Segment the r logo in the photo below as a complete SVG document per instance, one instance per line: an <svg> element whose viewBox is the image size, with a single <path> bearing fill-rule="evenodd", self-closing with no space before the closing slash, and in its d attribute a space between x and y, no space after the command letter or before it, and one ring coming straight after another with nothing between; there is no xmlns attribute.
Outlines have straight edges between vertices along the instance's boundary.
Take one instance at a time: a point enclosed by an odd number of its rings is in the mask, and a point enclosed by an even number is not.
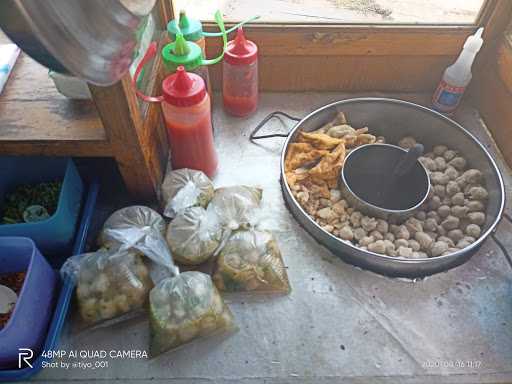
<svg viewBox="0 0 512 384"><path fill-rule="evenodd" d="M19 348L18 365L19 369L24 368L23 366L22 368L22 360L28 367L33 368L32 363L31 365L30 361L33 357L34 354L32 350L27 348Z"/></svg>

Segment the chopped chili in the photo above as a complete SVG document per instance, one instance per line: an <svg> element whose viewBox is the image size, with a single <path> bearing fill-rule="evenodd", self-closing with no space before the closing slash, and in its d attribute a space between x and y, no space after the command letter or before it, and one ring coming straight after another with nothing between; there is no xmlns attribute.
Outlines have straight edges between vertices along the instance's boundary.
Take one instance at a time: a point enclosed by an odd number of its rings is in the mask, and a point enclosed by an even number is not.
<svg viewBox="0 0 512 384"><path fill-rule="evenodd" d="M26 274L26 272L17 272L15 273L11 273L0 275L0 285L4 285L11 289L19 296L21 291ZM6 325L9 320L11 315L14 310L14 306L9 313L5 314L0 314L0 329Z"/></svg>

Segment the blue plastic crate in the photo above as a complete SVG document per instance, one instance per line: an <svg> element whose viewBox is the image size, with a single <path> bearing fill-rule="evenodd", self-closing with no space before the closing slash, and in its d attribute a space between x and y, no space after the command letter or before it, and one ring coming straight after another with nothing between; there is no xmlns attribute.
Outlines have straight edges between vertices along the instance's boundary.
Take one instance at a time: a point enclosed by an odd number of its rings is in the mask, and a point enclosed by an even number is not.
<svg viewBox="0 0 512 384"><path fill-rule="evenodd" d="M32 223L4 224L0 226L0 236L22 236L31 238L43 254L50 255L69 253L71 247L79 217L84 187L76 167L71 159L67 158L45 157L27 157L5 156L0 158L0 212L6 194L13 190L16 186L24 184L35 184L43 182L62 180L62 185L57 210L48 220Z"/></svg>
<svg viewBox="0 0 512 384"><path fill-rule="evenodd" d="M53 351L57 349L63 326L67 317L70 303L75 286L75 282L69 279L65 280L59 279L58 288L58 296L56 304L42 351ZM74 243L72 254L77 255L84 252L87 237L93 215L99 188L99 186L97 182L91 184L88 190L86 199L81 217L80 223ZM36 356L32 363L32 368L28 367L20 369L4 370L0 370L0 382L9 382L27 379L39 372L42 368L44 362L50 362L52 359L40 355Z"/></svg>

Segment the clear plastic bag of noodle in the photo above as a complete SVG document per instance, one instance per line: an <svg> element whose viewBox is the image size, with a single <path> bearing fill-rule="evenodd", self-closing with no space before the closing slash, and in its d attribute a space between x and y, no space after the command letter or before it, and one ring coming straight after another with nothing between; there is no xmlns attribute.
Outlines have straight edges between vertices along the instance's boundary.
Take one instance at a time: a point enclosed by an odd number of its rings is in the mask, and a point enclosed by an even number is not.
<svg viewBox="0 0 512 384"><path fill-rule="evenodd" d="M223 332L236 330L232 314L223 301L218 291L212 282L210 276L196 271L182 273L175 277L164 279L150 291L150 328L151 332L150 351L151 356L155 356L166 351L174 349L193 340Z"/></svg>
<svg viewBox="0 0 512 384"><path fill-rule="evenodd" d="M86 325L91 326L111 319L123 317L131 317L144 310L153 284L149 276L149 270L145 263L141 254L135 250L108 250L102 249L96 252L75 256L67 260L61 270L62 278L72 278L77 284L76 294L80 315Z"/></svg>
<svg viewBox="0 0 512 384"><path fill-rule="evenodd" d="M214 187L212 181L201 171L190 169L180 169L167 172L161 187L162 197L164 204L164 217L174 218L180 212L189 207L198 206L205 208L213 197L214 193Z"/></svg>
<svg viewBox="0 0 512 384"><path fill-rule="evenodd" d="M222 235L222 229L218 221L217 216L201 207L190 207L180 212L172 222L168 226L166 236L167 242L176 261L185 265L197 265L203 263L213 255L220 243Z"/></svg>
<svg viewBox="0 0 512 384"><path fill-rule="evenodd" d="M290 289L288 277L277 242L270 232L254 229L235 231L219 253L213 278L214 283L220 291L228 291L232 292L245 291L288 293Z"/></svg>
<svg viewBox="0 0 512 384"><path fill-rule="evenodd" d="M255 216L258 212L262 197L262 189L254 187L244 186L230 186L216 189L214 196L207 208L209 212L213 212L218 216L220 224L231 231L247 227L255 220Z"/></svg>

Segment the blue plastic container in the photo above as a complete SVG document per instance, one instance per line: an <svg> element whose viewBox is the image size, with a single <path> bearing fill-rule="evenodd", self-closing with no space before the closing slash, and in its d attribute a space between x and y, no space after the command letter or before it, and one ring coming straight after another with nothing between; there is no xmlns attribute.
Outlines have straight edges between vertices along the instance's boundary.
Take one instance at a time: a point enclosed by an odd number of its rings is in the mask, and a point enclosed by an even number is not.
<svg viewBox="0 0 512 384"><path fill-rule="evenodd" d="M19 349L24 348L30 349L35 356L40 352L44 341L53 309L56 290L57 278L56 273L41 254L32 240L24 237L2 237L0 241L0 274L26 271L25 279L13 312L8 322L0 331L0 369L10 368L17 365Z"/></svg>
<svg viewBox="0 0 512 384"><path fill-rule="evenodd" d="M53 351L57 350L59 341L64 324L67 317L70 303L75 287L75 282L71 279L63 280L58 277L58 297L43 347L43 351ZM86 241L90 226L99 189L97 182L93 182L88 189L87 196L85 201L80 223L74 243L72 254L76 255L84 253ZM34 359L31 364L33 366L23 366L20 370L17 365L14 369L0 370L0 382L10 382L27 379L39 372L42 368L44 363L51 362L52 358L47 357L48 355L39 354L39 355L34 354Z"/></svg>
<svg viewBox="0 0 512 384"><path fill-rule="evenodd" d="M6 194L15 189L18 185L27 184L34 184L51 181L62 180L62 185L57 210L51 217L43 221L31 223L6 224L0 225L0 236L22 236L31 238L44 255L55 255L65 253L69 253L76 229L79 216L83 192L83 183L72 160L68 158L36 157L24 157L6 156L0 158L0 212Z"/></svg>

